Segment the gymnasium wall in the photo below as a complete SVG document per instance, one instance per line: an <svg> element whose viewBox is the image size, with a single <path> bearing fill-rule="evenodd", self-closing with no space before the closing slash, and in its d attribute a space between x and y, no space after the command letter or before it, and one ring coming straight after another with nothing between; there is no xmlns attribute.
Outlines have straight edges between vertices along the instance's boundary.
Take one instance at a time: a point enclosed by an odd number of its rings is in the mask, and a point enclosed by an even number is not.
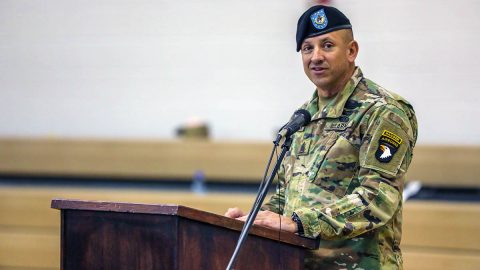
<svg viewBox="0 0 480 270"><path fill-rule="evenodd" d="M0 6L0 136L45 137L155 138L172 139L176 126L192 118L200 118L210 122L213 138L231 140L270 140L275 129L284 123L295 109L312 95L314 88L303 73L299 54L295 52L295 30L297 17L312 2L300 1L247 0L243 1L160 1L138 0L60 1L2 0ZM406 97L415 106L420 124L419 144L480 144L480 126L472 121L479 112L480 93L476 90L480 69L477 31L480 27L480 2L473 0L446 1L430 0L421 1L344 0L330 2L345 12L351 19L360 48L358 63L366 76Z"/></svg>

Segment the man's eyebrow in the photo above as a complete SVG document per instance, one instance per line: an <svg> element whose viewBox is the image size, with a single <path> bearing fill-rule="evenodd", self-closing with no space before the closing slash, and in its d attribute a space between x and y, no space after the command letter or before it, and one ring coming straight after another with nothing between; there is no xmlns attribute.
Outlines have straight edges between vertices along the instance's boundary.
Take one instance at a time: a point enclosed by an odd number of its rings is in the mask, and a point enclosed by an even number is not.
<svg viewBox="0 0 480 270"><path fill-rule="evenodd" d="M328 41L335 42L333 41L335 40L330 37L325 37L323 38L318 41L322 43ZM308 44L314 43L308 40L305 40L302 45L305 44L309 43Z"/></svg>
<svg viewBox="0 0 480 270"><path fill-rule="evenodd" d="M320 41L322 42L329 41L333 42L334 40L330 37L324 37L326 38L322 38Z"/></svg>
<svg viewBox="0 0 480 270"><path fill-rule="evenodd" d="M308 41L304 41L301 45L301 48L304 48L306 46L311 46L312 44L312 43Z"/></svg>

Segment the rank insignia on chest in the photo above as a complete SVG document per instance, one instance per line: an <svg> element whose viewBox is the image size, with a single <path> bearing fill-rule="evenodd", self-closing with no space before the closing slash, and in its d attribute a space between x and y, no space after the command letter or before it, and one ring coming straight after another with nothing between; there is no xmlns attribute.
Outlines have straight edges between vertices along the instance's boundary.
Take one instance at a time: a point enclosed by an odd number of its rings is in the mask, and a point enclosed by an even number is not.
<svg viewBox="0 0 480 270"><path fill-rule="evenodd" d="M308 155L309 153L309 151L311 140L306 140L304 141L303 141L299 148L297 156L298 154L298 156L303 155Z"/></svg>
<svg viewBox="0 0 480 270"><path fill-rule="evenodd" d="M378 143L378 147L375 153L375 156L377 160L383 163L387 163L390 162L402 143L403 140L397 135L394 133L384 129Z"/></svg>

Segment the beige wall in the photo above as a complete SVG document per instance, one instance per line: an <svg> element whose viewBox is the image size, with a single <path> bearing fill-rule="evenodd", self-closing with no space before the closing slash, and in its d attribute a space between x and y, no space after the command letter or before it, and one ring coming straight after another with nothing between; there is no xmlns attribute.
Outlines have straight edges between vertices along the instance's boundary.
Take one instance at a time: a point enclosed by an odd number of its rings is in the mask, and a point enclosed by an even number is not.
<svg viewBox="0 0 480 270"><path fill-rule="evenodd" d="M313 88L304 76L294 42L296 20L309 1L264 0L230 1L152 1L102 0L98 1L22 0L0 1L0 136L22 136L172 138L175 126L192 116L198 116L212 123L214 137L218 139L271 140L273 130L285 122L295 108L311 95ZM333 2L351 18L360 47L358 63L368 77L408 98L415 106L420 123L419 142L423 144L480 144L480 126L473 121L480 112L477 75L480 71L477 31L480 27L480 2L475 0L444 1L432 0L419 1L339 0Z"/></svg>

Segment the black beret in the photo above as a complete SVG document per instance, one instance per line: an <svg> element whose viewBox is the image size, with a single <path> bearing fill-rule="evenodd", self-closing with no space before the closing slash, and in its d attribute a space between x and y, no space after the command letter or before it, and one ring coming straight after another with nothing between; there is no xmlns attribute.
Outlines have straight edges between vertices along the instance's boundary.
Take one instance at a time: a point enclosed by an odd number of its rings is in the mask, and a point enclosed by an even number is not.
<svg viewBox="0 0 480 270"><path fill-rule="evenodd" d="M342 12L335 8L328 6L318 5L310 8L305 12L302 15L299 19L297 25L296 41L297 45L297 52L300 50L302 42L307 38L313 37L331 32L342 29L351 29L352 27L349 20Z"/></svg>

